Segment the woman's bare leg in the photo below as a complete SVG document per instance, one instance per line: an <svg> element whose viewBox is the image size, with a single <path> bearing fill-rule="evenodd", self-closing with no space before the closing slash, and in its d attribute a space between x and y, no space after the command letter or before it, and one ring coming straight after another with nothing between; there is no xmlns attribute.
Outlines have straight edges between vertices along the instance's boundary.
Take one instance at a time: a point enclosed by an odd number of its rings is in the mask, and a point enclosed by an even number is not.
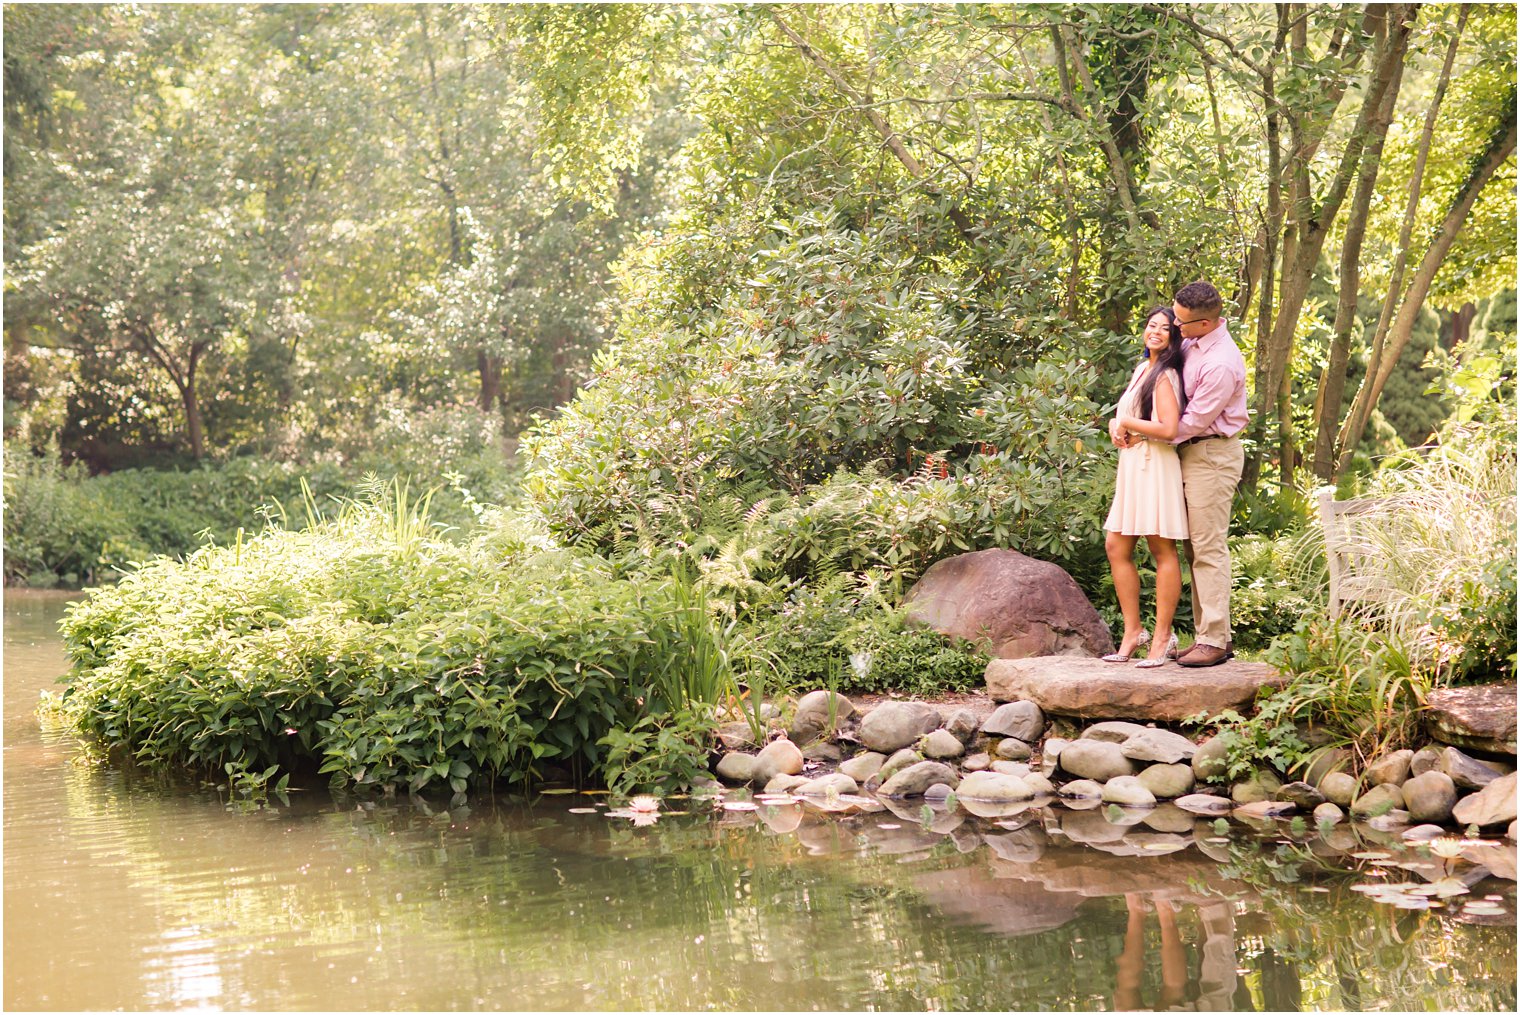
<svg viewBox="0 0 1520 1015"><path fill-rule="evenodd" d="M1155 633L1148 656L1153 659L1164 659L1181 590L1179 562L1176 541L1158 536L1146 536L1148 545L1155 562L1156 574L1156 618Z"/></svg>
<svg viewBox="0 0 1520 1015"><path fill-rule="evenodd" d="M1126 893L1125 897L1128 910L1128 915L1123 950L1116 963L1116 982L1114 1000L1114 1010L1132 1011L1142 1008L1142 981L1144 965L1144 902L1138 894Z"/></svg>
<svg viewBox="0 0 1520 1015"><path fill-rule="evenodd" d="M1128 654L1134 651L1144 631L1140 615L1139 597L1140 587L1138 572L1133 560L1133 554L1138 538L1110 531L1105 536L1105 548L1110 564L1116 594L1124 620L1125 630L1118 650L1119 654Z"/></svg>
<svg viewBox="0 0 1520 1015"><path fill-rule="evenodd" d="M1156 906L1161 935L1162 992L1157 1008L1172 1008L1182 1004L1186 996L1187 968L1186 953L1176 922L1176 913L1169 901L1157 899Z"/></svg>

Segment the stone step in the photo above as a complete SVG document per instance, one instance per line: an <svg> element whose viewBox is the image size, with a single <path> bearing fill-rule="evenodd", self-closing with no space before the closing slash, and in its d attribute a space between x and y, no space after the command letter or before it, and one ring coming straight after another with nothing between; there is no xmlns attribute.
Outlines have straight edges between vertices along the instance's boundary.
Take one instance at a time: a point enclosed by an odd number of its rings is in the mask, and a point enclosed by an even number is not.
<svg viewBox="0 0 1520 1015"><path fill-rule="evenodd" d="M1512 682L1441 689L1428 694L1426 723L1432 738L1461 748L1516 756L1517 707L1516 702L1517 684Z"/></svg>
<svg viewBox="0 0 1520 1015"><path fill-rule="evenodd" d="M1023 659L993 659L985 670L989 695L996 701L1029 700L1048 713L1086 718L1129 719L1176 722L1203 711L1212 716L1226 709L1248 710L1263 686L1280 687L1286 682L1271 665L1233 660L1211 667L1183 667L1173 662L1159 668L1138 668L1132 663L1108 663L1099 659L1064 656L1043 656Z"/></svg>

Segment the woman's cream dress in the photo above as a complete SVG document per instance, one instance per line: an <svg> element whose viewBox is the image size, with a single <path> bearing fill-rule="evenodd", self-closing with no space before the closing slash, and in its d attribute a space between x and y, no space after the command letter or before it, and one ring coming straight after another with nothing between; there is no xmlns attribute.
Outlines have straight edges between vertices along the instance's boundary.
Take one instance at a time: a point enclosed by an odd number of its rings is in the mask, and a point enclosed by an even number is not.
<svg viewBox="0 0 1520 1015"><path fill-rule="evenodd" d="M1104 526L1106 530L1132 536L1158 535L1164 538L1184 539L1189 536L1179 456L1174 445L1160 439L1144 439L1128 448L1120 449L1114 502ZM1148 359L1139 365L1118 404L1116 416L1139 416L1137 392L1150 366ZM1170 384L1174 395L1180 390L1176 371L1167 370L1156 384ZM1155 416L1154 392L1152 420Z"/></svg>

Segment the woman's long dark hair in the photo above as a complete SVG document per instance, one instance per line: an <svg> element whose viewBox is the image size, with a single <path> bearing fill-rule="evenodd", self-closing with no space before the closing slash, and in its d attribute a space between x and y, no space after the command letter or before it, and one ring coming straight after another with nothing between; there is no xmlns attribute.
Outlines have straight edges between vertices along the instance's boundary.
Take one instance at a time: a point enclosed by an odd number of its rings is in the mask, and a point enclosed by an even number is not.
<svg viewBox="0 0 1520 1015"><path fill-rule="evenodd" d="M1182 348L1183 339L1173 311L1169 307L1157 306L1147 311L1144 319L1146 328L1152 319L1159 314L1168 320L1170 339L1167 349L1162 353L1156 366L1145 378L1137 394L1140 419L1152 420L1154 386L1164 370L1175 370L1178 381L1177 398L1180 412L1186 403L1186 395L1183 389L1182 372L1185 357Z"/></svg>

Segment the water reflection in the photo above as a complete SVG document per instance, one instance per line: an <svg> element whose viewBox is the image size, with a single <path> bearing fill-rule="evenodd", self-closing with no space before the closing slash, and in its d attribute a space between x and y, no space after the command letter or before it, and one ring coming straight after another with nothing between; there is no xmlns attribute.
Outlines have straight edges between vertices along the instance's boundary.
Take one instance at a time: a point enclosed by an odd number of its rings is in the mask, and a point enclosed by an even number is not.
<svg viewBox="0 0 1520 1015"><path fill-rule="evenodd" d="M286 806L247 814L228 810L213 787L78 761L72 740L39 732L31 709L63 659L50 635L58 602L7 597L5 708L5 1005L10 1008L514 1009L1073 1009L1512 1008L1516 997L1513 887L1486 874L1514 860L1511 846L1449 862L1398 846L1396 838L1364 828L1321 839L1228 840L1173 806L1139 814L1020 807L981 818L939 805L793 803L726 812L689 800L647 827L607 817L604 796L476 797L461 809L421 800L369 801L308 788ZM1395 910L1352 890L1372 874L1427 884L1454 873L1502 900L1500 915ZM1378 857L1347 861L1345 852L1376 850Z"/></svg>

